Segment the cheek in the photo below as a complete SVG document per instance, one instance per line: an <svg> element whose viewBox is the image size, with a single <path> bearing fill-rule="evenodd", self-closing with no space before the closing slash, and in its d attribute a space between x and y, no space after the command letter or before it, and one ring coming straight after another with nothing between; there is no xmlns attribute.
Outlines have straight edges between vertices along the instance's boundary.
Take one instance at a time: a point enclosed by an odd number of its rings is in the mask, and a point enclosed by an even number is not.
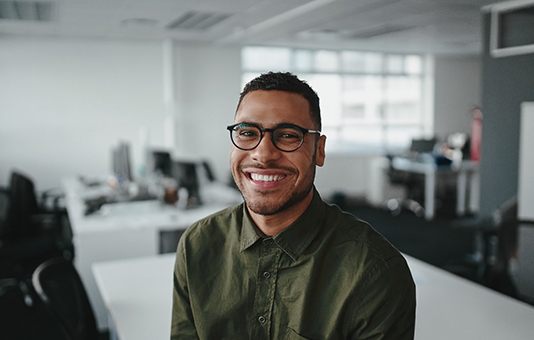
<svg viewBox="0 0 534 340"><path fill-rule="evenodd" d="M236 153L233 149L230 154L230 167L233 173L235 166L236 168L237 158Z"/></svg>
<svg viewBox="0 0 534 340"><path fill-rule="evenodd" d="M230 154L230 167L232 172L234 173L239 170L238 169L240 165L245 157L244 153L242 151L235 149L233 149Z"/></svg>
<svg viewBox="0 0 534 340"><path fill-rule="evenodd" d="M315 162L313 153L305 153L307 154L299 155L301 156L290 161L295 168L297 168L301 177L308 174L310 170L310 168L315 166Z"/></svg>

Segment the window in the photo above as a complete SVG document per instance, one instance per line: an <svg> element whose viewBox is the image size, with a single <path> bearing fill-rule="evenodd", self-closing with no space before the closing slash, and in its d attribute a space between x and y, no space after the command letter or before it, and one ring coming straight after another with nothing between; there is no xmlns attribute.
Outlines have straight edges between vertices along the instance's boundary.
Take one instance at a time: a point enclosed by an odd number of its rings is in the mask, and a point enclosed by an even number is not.
<svg viewBox="0 0 534 340"><path fill-rule="evenodd" d="M298 49L275 47L257 47L249 46L242 49L242 77L243 85L258 75L268 71L288 71L296 74L310 84L320 96L323 127L322 131L328 137L327 148L331 151L354 151L383 152L408 147L411 138L420 137L432 128L427 123L432 120L424 118L424 68L424 58L419 55L411 55L371 52Z"/></svg>

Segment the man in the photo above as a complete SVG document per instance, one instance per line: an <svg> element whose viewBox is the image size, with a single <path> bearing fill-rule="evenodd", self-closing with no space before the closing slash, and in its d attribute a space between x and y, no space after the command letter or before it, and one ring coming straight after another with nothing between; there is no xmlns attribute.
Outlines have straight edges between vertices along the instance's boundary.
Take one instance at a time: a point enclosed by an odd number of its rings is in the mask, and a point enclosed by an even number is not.
<svg viewBox="0 0 534 340"><path fill-rule="evenodd" d="M268 73L260 76L246 85L240 97L233 123L228 128L233 146L231 154L231 168L234 179L244 199L243 204L222 211L197 222L184 233L178 245L175 268L171 339L413 339L415 319L415 286L405 261L398 251L364 222L322 201L313 184L316 166L322 166L325 159L325 136L320 133L321 125L319 98L307 84L290 73Z"/></svg>

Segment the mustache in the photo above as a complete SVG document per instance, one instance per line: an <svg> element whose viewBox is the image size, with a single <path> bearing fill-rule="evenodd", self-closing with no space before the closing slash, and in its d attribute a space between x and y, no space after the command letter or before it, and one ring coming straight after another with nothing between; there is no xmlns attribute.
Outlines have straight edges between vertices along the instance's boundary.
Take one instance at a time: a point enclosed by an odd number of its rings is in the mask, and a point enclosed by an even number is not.
<svg viewBox="0 0 534 340"><path fill-rule="evenodd" d="M273 162L268 163L264 163L250 162L252 163L248 163L240 165L239 170L243 171L243 170L252 168L256 169L269 170L279 170L291 173L296 173L295 169L290 167L277 165L277 164Z"/></svg>

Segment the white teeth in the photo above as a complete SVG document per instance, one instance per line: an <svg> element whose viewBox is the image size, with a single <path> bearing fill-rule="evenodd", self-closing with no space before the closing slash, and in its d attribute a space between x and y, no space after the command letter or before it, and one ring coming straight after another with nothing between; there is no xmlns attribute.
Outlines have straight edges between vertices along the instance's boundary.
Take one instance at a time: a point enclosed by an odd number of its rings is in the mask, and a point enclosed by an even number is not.
<svg viewBox="0 0 534 340"><path fill-rule="evenodd" d="M252 180L256 181L260 181L269 182L281 180L284 176L276 175L264 175L253 173L251 173L251 176Z"/></svg>

